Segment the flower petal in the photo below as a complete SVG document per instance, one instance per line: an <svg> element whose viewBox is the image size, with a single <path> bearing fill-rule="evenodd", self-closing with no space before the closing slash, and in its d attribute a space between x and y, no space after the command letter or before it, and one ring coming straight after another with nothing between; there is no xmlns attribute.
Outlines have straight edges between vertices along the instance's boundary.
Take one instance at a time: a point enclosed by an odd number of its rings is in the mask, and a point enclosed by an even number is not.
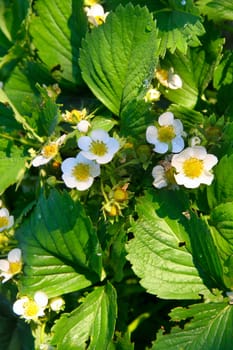
<svg viewBox="0 0 233 350"><path fill-rule="evenodd" d="M212 167L213 167L217 164L218 160L218 159L215 155L209 154L207 154L204 160L205 164L205 169L208 170L212 169Z"/></svg>
<svg viewBox="0 0 233 350"><path fill-rule="evenodd" d="M8 272L10 267L9 261L5 259L1 259L0 262L0 270L6 272Z"/></svg>
<svg viewBox="0 0 233 350"><path fill-rule="evenodd" d="M21 256L22 254L21 249L17 248L15 248L11 250L8 254L8 258L9 262L19 262L21 260Z"/></svg>
<svg viewBox="0 0 233 350"><path fill-rule="evenodd" d="M184 147L184 141L182 137L180 136L176 136L172 141L172 152L174 153L178 153L182 151Z"/></svg>
<svg viewBox="0 0 233 350"><path fill-rule="evenodd" d="M161 126L166 125L173 125L174 120L174 116L172 112L167 112L163 113L163 114L159 116L158 121L158 122Z"/></svg>
<svg viewBox="0 0 233 350"><path fill-rule="evenodd" d="M27 297L22 297L21 299L17 300L16 301L13 305L13 310L15 314L19 315L23 315L24 313L24 304L28 302L29 300L29 298Z"/></svg>
<svg viewBox="0 0 233 350"><path fill-rule="evenodd" d="M108 143L109 141L109 136L108 132L105 132L107 131L100 129L96 129L98 130L93 130L90 135L91 139L95 141L103 141L104 143Z"/></svg>
<svg viewBox="0 0 233 350"><path fill-rule="evenodd" d="M149 126L148 128L147 126L146 134L146 138L147 142L151 144L156 144L154 143L158 142L158 132L156 127L154 126Z"/></svg>
<svg viewBox="0 0 233 350"><path fill-rule="evenodd" d="M47 164L52 158L53 157L46 158L41 155L39 155L33 159L32 164L35 167L37 167L41 165Z"/></svg>
<svg viewBox="0 0 233 350"><path fill-rule="evenodd" d="M78 140L78 146L81 150L85 151L89 151L90 146L92 142L92 139L88 136L81 136Z"/></svg>
<svg viewBox="0 0 233 350"><path fill-rule="evenodd" d="M154 151L161 154L167 153L166 152L168 151L168 144L163 142L158 142L155 144Z"/></svg>
<svg viewBox="0 0 233 350"><path fill-rule="evenodd" d="M47 294L41 291L39 291L35 293L34 298L35 301L39 306L44 307L48 304L48 298Z"/></svg>

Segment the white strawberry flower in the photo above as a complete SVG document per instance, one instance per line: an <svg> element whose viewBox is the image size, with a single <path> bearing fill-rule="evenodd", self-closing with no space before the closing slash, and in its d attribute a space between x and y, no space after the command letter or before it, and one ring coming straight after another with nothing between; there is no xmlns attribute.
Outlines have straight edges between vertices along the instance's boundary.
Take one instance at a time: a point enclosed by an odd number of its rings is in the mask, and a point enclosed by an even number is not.
<svg viewBox="0 0 233 350"><path fill-rule="evenodd" d="M154 145L154 151L158 153L163 154L170 150L173 153L177 153L183 150L184 146L184 141L182 135L184 134L183 130L183 126L182 122L178 119L174 119L174 116L172 112L164 112L158 119L158 126L149 126L146 131L146 136L147 142Z"/></svg>
<svg viewBox="0 0 233 350"><path fill-rule="evenodd" d="M8 252L7 259L0 259L0 277L3 277L2 283L5 283L15 275L21 272L22 268L21 249L17 248L13 248L9 253Z"/></svg>
<svg viewBox="0 0 233 350"><path fill-rule="evenodd" d="M172 68L168 69L170 70L160 69L159 69L155 71L155 75L158 80L161 84L162 85L170 89L174 90L182 88L183 83L181 77L177 74L174 73L174 69Z"/></svg>
<svg viewBox="0 0 233 350"><path fill-rule="evenodd" d="M3 209L0 209L0 232L1 232L12 227L14 224L14 217L9 215L9 211L5 208L1 208Z"/></svg>
<svg viewBox="0 0 233 350"><path fill-rule="evenodd" d="M86 158L80 153L74 158L68 158L63 161L61 167L63 173L62 178L64 181L66 186L70 188L75 188L80 191L84 191L91 187L94 181L94 178L100 175L100 166L96 162Z"/></svg>
<svg viewBox="0 0 233 350"><path fill-rule="evenodd" d="M29 296L24 296L17 300L16 301L13 305L13 309L14 313L18 315L27 320L32 320L37 321L39 317L41 317L45 315L45 310L48 304L48 297L44 292L40 291L39 291L37 292L36 292L33 299L28 297Z"/></svg>
<svg viewBox="0 0 233 350"><path fill-rule="evenodd" d="M105 164L111 161L113 157L120 147L119 142L114 138L109 136L107 132L101 129L91 131L90 136L84 136L80 137L78 141L78 145L81 150L81 154L86 158L91 160L95 160L98 164Z"/></svg>
<svg viewBox="0 0 233 350"><path fill-rule="evenodd" d="M193 147L189 147L185 149L179 154L173 155L171 163L174 168L175 168L176 172L174 175L176 181L178 185L183 185L187 188L196 188L203 184L209 185L212 183L214 176L211 170L217 164L218 160L216 156L211 154L208 154L205 148L201 146L195 146Z"/></svg>
<svg viewBox="0 0 233 350"><path fill-rule="evenodd" d="M57 141L51 142L49 143L42 148L41 153L34 158L32 162L32 164L34 167L38 167L42 165L46 164L56 156L58 152L59 148L63 143L66 137L66 135L63 135L56 140Z"/></svg>
<svg viewBox="0 0 233 350"><path fill-rule="evenodd" d="M105 22L107 15L108 17L109 12L105 12L103 6L99 4L95 4L90 7L85 7L84 9L86 13L88 20L88 22L92 25L97 27Z"/></svg>

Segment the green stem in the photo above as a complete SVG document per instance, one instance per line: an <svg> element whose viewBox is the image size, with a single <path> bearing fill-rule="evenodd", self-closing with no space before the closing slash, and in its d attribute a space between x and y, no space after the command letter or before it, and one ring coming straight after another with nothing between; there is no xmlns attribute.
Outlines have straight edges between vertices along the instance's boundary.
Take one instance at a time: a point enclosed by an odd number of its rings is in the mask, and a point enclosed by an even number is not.
<svg viewBox="0 0 233 350"><path fill-rule="evenodd" d="M0 133L0 137L13 141L15 141L21 143L21 144L30 146L35 147L35 143L31 142L28 141L22 138L19 138L11 136L7 134Z"/></svg>

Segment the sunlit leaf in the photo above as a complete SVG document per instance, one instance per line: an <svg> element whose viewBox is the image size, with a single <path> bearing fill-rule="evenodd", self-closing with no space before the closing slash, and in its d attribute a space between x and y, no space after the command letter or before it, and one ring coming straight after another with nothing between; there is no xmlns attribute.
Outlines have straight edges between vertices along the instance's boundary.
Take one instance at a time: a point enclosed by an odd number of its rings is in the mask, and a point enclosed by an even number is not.
<svg viewBox="0 0 233 350"><path fill-rule="evenodd" d="M172 329L170 334L164 335L162 331L158 333L157 338L151 350L165 350L169 349L178 350L182 349L189 350L216 350L231 349L232 345L233 312L233 308L225 302L205 303L192 305L187 308L182 308L180 307L173 310L170 315L173 322L178 322L186 319L185 325L180 327L176 326Z"/></svg>
<svg viewBox="0 0 233 350"><path fill-rule="evenodd" d="M85 13L83 10L83 1L79 0L75 1L69 0L45 0L38 0L35 4L36 15L31 19L30 32L33 38L33 42L42 61L47 65L48 69L53 71L54 77L62 83L66 85L80 85L82 82L78 65L79 51L81 40L86 31L86 24L87 22Z"/></svg>
<svg viewBox="0 0 233 350"><path fill-rule="evenodd" d="M84 288L96 282L100 279L101 269L101 253L95 231L81 204L73 202L69 195L65 192L61 194L53 190L47 200L42 194L35 209L30 218L21 225L17 235L23 252L24 266L24 275L22 279L21 292L31 295L38 290L42 290L50 296L55 296Z"/></svg>
<svg viewBox="0 0 233 350"><path fill-rule="evenodd" d="M133 225L132 229L134 234L134 239L130 240L127 247L128 253L127 259L131 262L133 270L140 279L140 283L150 293L158 295L160 298L181 299L198 299L200 294L207 290L194 264L188 234L181 222L187 220L182 213L186 211L188 203L185 198L174 193L169 196L165 193L165 198L161 197L158 201L155 196L148 196L141 198L137 206L139 218ZM170 198L170 203L164 200ZM171 202L176 203L176 208Z"/></svg>
<svg viewBox="0 0 233 350"><path fill-rule="evenodd" d="M157 12L155 15L156 20L159 31L159 37L161 37L161 41L159 49L160 54L164 57L166 50L170 50L172 54L177 48L181 53L185 54L187 52L188 46L196 46L200 45L200 41L198 37L204 34L205 30L201 22L200 16L191 13L185 12L181 4L180 8L174 9L166 8Z"/></svg>
<svg viewBox="0 0 233 350"><path fill-rule="evenodd" d="M231 0L199 0L197 1L197 5L202 13L202 14L207 15L209 19L214 21L217 22L228 21L226 20L232 21L233 19L233 4Z"/></svg>
<svg viewBox="0 0 233 350"><path fill-rule="evenodd" d="M55 326L53 329L54 335L52 343L57 345L57 350L62 350L66 348L70 350L82 350L86 349L90 350L99 349L107 349L112 339L115 326L117 308L116 303L116 292L112 285L109 282L106 286L98 287L91 293L89 293L80 306L69 314L64 314L59 321L57 321Z"/></svg>
<svg viewBox="0 0 233 350"><path fill-rule="evenodd" d="M98 99L115 114L119 115L122 111L129 103L140 95L144 96L145 90L145 81L150 81L152 77L153 71L157 60L156 51L158 44L157 33L154 21L151 15L146 8L134 7L129 3L125 8L120 5L115 12L109 14L105 23L88 34L83 42L80 58L80 63L83 79Z"/></svg>

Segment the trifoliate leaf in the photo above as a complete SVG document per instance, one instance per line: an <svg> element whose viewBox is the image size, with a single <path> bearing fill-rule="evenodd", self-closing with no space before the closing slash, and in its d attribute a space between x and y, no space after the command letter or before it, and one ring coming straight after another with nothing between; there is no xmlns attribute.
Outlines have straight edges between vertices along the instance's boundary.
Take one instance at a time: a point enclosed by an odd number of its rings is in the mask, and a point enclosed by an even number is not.
<svg viewBox="0 0 233 350"><path fill-rule="evenodd" d="M41 59L47 66L49 70L53 71L53 76L61 83L68 85L80 85L82 82L78 65L79 51L81 40L85 33L87 22L85 13L83 9L83 1L79 0L75 1L67 0L38 0L35 4L36 16L31 18L30 32L33 38L33 42Z"/></svg>
<svg viewBox="0 0 233 350"><path fill-rule="evenodd" d="M215 21L213 22L217 22L228 21L226 20L232 21L233 19L233 4L231 0L197 0L197 5L203 15L207 15L209 19Z"/></svg>
<svg viewBox="0 0 233 350"><path fill-rule="evenodd" d="M80 56L80 64L82 72L82 77L97 98L110 110L117 115L121 114L122 110L133 100L137 98L141 93L142 99L145 93L145 81L150 81L152 77L153 71L157 60L156 53L158 43L156 27L152 17L147 8L133 7L131 3L125 7L119 6L116 11L111 13L107 16L106 23L92 30L86 37L82 44L82 48Z"/></svg>
<svg viewBox="0 0 233 350"><path fill-rule="evenodd" d="M164 192L158 201L158 194L154 195L148 195L140 199L137 208L139 219L133 223L132 230L135 237L129 241L127 248L128 252L127 258L131 262L133 270L140 279L140 283L150 293L158 295L158 297L168 299L198 299L199 295L207 291L207 290L194 264L188 235L182 222L188 220L184 215L188 208L187 200L182 193L169 192Z"/></svg>
<svg viewBox="0 0 233 350"><path fill-rule="evenodd" d="M23 252L24 272L20 289L22 293L25 293L30 295L39 290L42 290L50 296L55 296L81 289L86 287L99 280L101 272L101 253L96 233L81 204L74 202L66 192L61 193L52 190L47 200L42 194L35 209L28 220L23 223L17 233L18 240Z"/></svg>
<svg viewBox="0 0 233 350"><path fill-rule="evenodd" d="M232 349L233 311L232 306L223 301L224 302L204 303L192 305L187 308L183 308L179 307L174 309L170 314L172 321L177 322L182 321L181 326L176 326L172 329L170 334L164 335L162 331L158 332L157 339L154 343L152 350L169 350L167 349L179 350L183 349L188 350L215 350ZM183 320L185 320L185 323L183 327Z"/></svg>
<svg viewBox="0 0 233 350"><path fill-rule="evenodd" d="M185 12L181 5L180 10L176 9L170 9L166 8L157 12L155 15L156 20L159 31L159 37L161 37L161 41L159 49L159 53L163 58L165 56L166 50L170 50L173 54L177 48L181 53L185 54L187 52L188 46L196 46L200 45L200 41L198 37L204 34L205 30L201 22L201 17L195 14Z"/></svg>
<svg viewBox="0 0 233 350"><path fill-rule="evenodd" d="M116 296L116 292L112 285L109 282L106 286L98 287L86 297L80 306L69 314L65 314L58 320L53 328L54 336L51 344L56 344L58 350L68 349L71 350L82 350L107 349L112 339L114 331L117 313Z"/></svg>

